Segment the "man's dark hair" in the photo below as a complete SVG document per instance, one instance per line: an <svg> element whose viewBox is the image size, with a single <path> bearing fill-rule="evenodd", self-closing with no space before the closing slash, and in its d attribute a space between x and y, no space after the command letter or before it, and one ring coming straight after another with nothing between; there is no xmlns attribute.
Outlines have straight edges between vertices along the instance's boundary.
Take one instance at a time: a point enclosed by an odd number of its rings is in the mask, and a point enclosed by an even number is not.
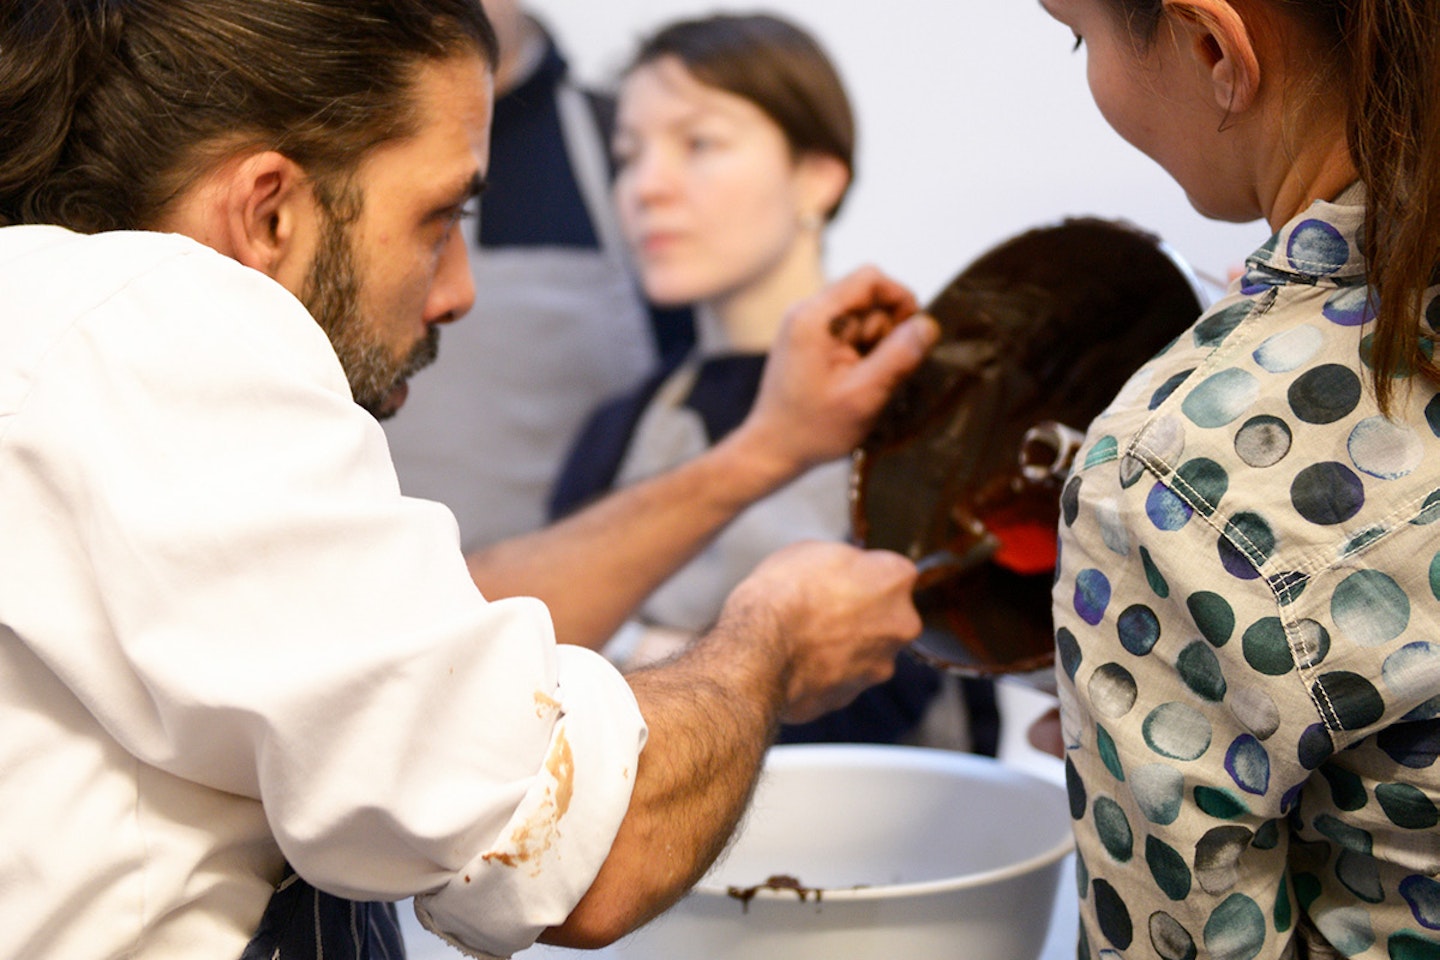
<svg viewBox="0 0 1440 960"><path fill-rule="evenodd" d="M470 53L496 63L496 38L478 0L10 0L0 5L0 224L51 223L84 232L151 227L174 199L216 163L242 149L273 149L288 156L321 183L346 177L373 146L414 134L417 120L411 94L417 70L426 63Z"/></svg>

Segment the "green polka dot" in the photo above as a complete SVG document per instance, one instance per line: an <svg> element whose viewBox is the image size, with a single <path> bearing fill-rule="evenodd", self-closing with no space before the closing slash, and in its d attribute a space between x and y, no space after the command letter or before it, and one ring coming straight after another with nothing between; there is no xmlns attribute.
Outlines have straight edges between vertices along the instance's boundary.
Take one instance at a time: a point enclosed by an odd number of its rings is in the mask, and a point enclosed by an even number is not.
<svg viewBox="0 0 1440 960"><path fill-rule="evenodd" d="M1308 912L1310 908L1318 898L1323 888L1318 877L1309 873L1295 873L1293 877L1297 902L1304 911Z"/></svg>
<svg viewBox="0 0 1440 960"><path fill-rule="evenodd" d="M1134 838L1129 822L1122 808L1113 800L1107 797L1097 797L1092 810L1096 832L1102 844L1113 859L1122 863L1127 862L1132 858Z"/></svg>
<svg viewBox="0 0 1440 960"><path fill-rule="evenodd" d="M1369 797L1362 780L1354 772L1338 767L1334 764L1323 764L1319 770L1329 786L1332 803L1340 810L1350 812L1358 811L1367 805Z"/></svg>
<svg viewBox="0 0 1440 960"><path fill-rule="evenodd" d="M1256 579L1259 575L1258 569L1267 563L1275 547L1275 535L1268 522L1256 513L1244 512L1234 515L1227 525L1224 534L1217 542L1221 561L1227 572L1240 579Z"/></svg>
<svg viewBox="0 0 1440 960"><path fill-rule="evenodd" d="M1118 455L1118 443L1116 437L1106 435L1096 441L1087 454L1084 464L1084 469L1089 469L1101 464L1115 460Z"/></svg>
<svg viewBox="0 0 1440 960"><path fill-rule="evenodd" d="M1432 559L1429 568L1429 581L1432 594L1436 599L1440 599L1440 553L1437 553Z"/></svg>
<svg viewBox="0 0 1440 960"><path fill-rule="evenodd" d="M1157 885L1165 895L1174 901L1182 901L1191 893L1192 877L1190 870L1183 857L1170 846L1152 836L1146 838L1145 845L1146 862Z"/></svg>
<svg viewBox="0 0 1440 960"><path fill-rule="evenodd" d="M1176 664L1177 671L1184 683L1198 696L1205 700L1218 703L1223 700L1226 692L1226 685L1219 661L1212 647L1198 639L1181 651Z"/></svg>
<svg viewBox="0 0 1440 960"><path fill-rule="evenodd" d="M1114 740L1104 727L1097 724L1096 731L1096 745L1100 758L1111 775L1118 781L1123 782L1125 778L1124 772Z"/></svg>
<svg viewBox="0 0 1440 960"><path fill-rule="evenodd" d="M1278 846L1280 837L1280 823L1276 820L1268 820L1256 832L1251 846L1261 850L1272 850Z"/></svg>
<svg viewBox="0 0 1440 960"><path fill-rule="evenodd" d="M1403 783L1387 783L1377 786L1375 791L1376 797L1387 818L1395 825L1404 829L1422 830L1429 829L1440 823L1440 813L1433 802L1421 791L1412 785Z"/></svg>
<svg viewBox="0 0 1440 960"><path fill-rule="evenodd" d="M1139 551L1148 584L1158 598L1165 599L1169 597L1170 589L1168 583L1157 568L1149 551L1143 545Z"/></svg>
<svg viewBox="0 0 1440 960"><path fill-rule="evenodd" d="M1237 893L1226 898L1211 915L1204 928L1203 939L1209 956L1217 960L1251 960L1261 951L1266 933L1265 917L1259 906L1248 897Z"/></svg>
<svg viewBox="0 0 1440 960"><path fill-rule="evenodd" d="M1163 912L1156 912L1150 917L1149 926L1152 946L1161 960L1196 960L1198 952L1192 937L1174 918Z"/></svg>
<svg viewBox="0 0 1440 960"><path fill-rule="evenodd" d="M1322 814L1314 819L1314 827L1321 834L1347 851L1369 856L1373 853L1373 838L1370 833L1328 814Z"/></svg>
<svg viewBox="0 0 1440 960"><path fill-rule="evenodd" d="M1390 960L1440 960L1440 943L1433 938L1433 934L1424 934L1413 931L1406 930L1397 932L1389 937L1387 944Z"/></svg>
<svg viewBox="0 0 1440 960"><path fill-rule="evenodd" d="M1260 390L1259 383L1253 374L1238 368L1231 368L1215 373L1192 389L1180 406L1185 416L1201 428L1215 428L1227 425L1242 415L1258 397Z"/></svg>
<svg viewBox="0 0 1440 960"><path fill-rule="evenodd" d="M1323 674L1312 687L1312 696L1331 713L1338 728L1345 730L1357 730L1378 722L1384 714L1384 701L1380 694L1370 682L1357 674L1344 671L1337 671Z"/></svg>
<svg viewBox="0 0 1440 960"><path fill-rule="evenodd" d="M1434 491L1426 499L1420 511L1411 523L1415 525L1429 525L1440 519L1440 491ZM1431 405L1435 405L1436 400L1432 400ZM1436 399L1440 399L1438 394Z"/></svg>
<svg viewBox="0 0 1440 960"><path fill-rule="evenodd" d="M1203 515L1208 516L1213 513L1228 489L1229 476L1221 465L1207 458L1196 458L1185 463L1176 471L1174 484L1180 489L1188 492L1195 508Z"/></svg>
<svg viewBox="0 0 1440 960"><path fill-rule="evenodd" d="M1359 899L1368 903L1377 904L1383 902L1385 894L1379 875L1379 865L1373 857L1345 851L1336 858L1335 875L1345 887Z"/></svg>
<svg viewBox="0 0 1440 960"><path fill-rule="evenodd" d="M1351 574L1336 588L1331 600L1331 613L1336 626L1348 639L1367 647L1380 645L1398 637L1408 625L1410 616L1410 602L1404 591L1392 578L1380 571L1367 569Z"/></svg>
<svg viewBox="0 0 1440 960"><path fill-rule="evenodd" d="M1184 778L1179 771L1167 764L1156 763L1147 765L1132 771L1129 783L1132 795L1145 818L1150 822L1162 825L1173 823L1178 816L1183 804Z"/></svg>
<svg viewBox="0 0 1440 960"><path fill-rule="evenodd" d="M1152 751L1167 758L1188 761L1194 760L1204 755L1211 743L1212 729L1208 720L1198 711L1182 703L1170 702L1156 707L1146 718L1142 725L1144 739Z"/></svg>
<svg viewBox="0 0 1440 960"><path fill-rule="evenodd" d="M1207 815L1217 819L1232 820L1250 813L1248 807L1234 791L1203 786L1197 786L1194 792L1195 801L1198 808Z"/></svg>
<svg viewBox="0 0 1440 960"><path fill-rule="evenodd" d="M1246 662L1258 672L1267 676L1282 676L1289 673L1294 667L1292 655L1284 629L1278 617L1267 617L1255 622L1242 634L1242 649Z"/></svg>
<svg viewBox="0 0 1440 960"><path fill-rule="evenodd" d="M1211 348L1219 345L1254 309L1254 301L1245 298L1206 317L1195 324L1192 334L1196 347Z"/></svg>
<svg viewBox="0 0 1440 960"><path fill-rule="evenodd" d="M1280 881L1272 914L1274 928L1278 934L1289 931L1293 918L1293 911L1289 896L1286 878L1282 874Z"/></svg>
<svg viewBox="0 0 1440 960"><path fill-rule="evenodd" d="M1200 591L1187 598L1187 607L1197 627L1203 636L1212 646L1221 647L1227 643L1232 635L1236 622L1233 610L1228 602L1219 594L1207 591Z"/></svg>
<svg viewBox="0 0 1440 960"><path fill-rule="evenodd" d="M1127 950L1133 940L1133 923L1123 900L1109 883L1101 879L1096 879L1092 885L1096 917L1101 932L1113 946L1121 950Z"/></svg>
<svg viewBox="0 0 1440 960"><path fill-rule="evenodd" d="M1071 759L1067 756L1065 764L1066 785L1070 811L1072 818L1076 820L1083 818L1088 805L1088 792L1078 770Z"/></svg>

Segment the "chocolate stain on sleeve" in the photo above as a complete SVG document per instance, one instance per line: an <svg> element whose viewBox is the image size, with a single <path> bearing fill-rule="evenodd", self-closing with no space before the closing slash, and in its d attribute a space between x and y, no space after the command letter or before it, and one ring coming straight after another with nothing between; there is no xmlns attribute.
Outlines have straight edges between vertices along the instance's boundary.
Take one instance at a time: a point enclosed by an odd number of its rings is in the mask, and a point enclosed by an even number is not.
<svg viewBox="0 0 1440 960"><path fill-rule="evenodd" d="M514 830L509 839L509 849L489 852L481 856L482 861L498 863L511 868L526 864L534 864L534 875L539 876L542 855L554 844L559 835L560 822L568 811L573 795L575 770L573 753L562 727L557 733L545 766L553 781L545 790L545 795L534 814Z"/></svg>

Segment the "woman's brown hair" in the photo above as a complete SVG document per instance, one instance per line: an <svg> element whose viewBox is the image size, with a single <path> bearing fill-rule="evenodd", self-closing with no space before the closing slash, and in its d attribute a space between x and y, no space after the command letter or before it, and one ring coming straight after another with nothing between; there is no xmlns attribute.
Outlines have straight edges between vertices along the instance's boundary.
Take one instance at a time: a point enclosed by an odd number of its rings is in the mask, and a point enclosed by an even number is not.
<svg viewBox="0 0 1440 960"><path fill-rule="evenodd" d="M856 134L852 107L836 68L815 39L795 24L770 14L747 15L719 15L671 23L643 42L625 72L665 58L675 58L700 83L751 101L779 126L795 156L811 153L839 158L853 177ZM833 218L843 202L844 193L826 216Z"/></svg>

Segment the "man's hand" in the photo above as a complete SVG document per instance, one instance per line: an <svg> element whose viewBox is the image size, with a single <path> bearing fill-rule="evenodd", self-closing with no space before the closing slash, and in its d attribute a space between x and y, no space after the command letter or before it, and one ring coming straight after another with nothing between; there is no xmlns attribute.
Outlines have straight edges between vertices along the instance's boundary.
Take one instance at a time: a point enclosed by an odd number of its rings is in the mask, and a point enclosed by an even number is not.
<svg viewBox="0 0 1440 960"><path fill-rule="evenodd" d="M917 314L918 304L910 291L873 268L860 269L793 308L770 352L757 402L739 432L753 440L761 456L768 456L793 476L809 467L844 455L858 445L897 385L914 370L938 337L938 326L930 317Z"/></svg>
<svg viewBox="0 0 1440 960"><path fill-rule="evenodd" d="M913 564L898 554L882 551L864 551L838 543L804 543L785 548L766 559L731 595L721 616L721 631L737 619L747 622L751 636L768 628L785 664L777 678L783 701L780 718L787 723L805 722L849 703L860 691L891 676L896 653L919 633L922 623L911 598L917 572Z"/></svg>

